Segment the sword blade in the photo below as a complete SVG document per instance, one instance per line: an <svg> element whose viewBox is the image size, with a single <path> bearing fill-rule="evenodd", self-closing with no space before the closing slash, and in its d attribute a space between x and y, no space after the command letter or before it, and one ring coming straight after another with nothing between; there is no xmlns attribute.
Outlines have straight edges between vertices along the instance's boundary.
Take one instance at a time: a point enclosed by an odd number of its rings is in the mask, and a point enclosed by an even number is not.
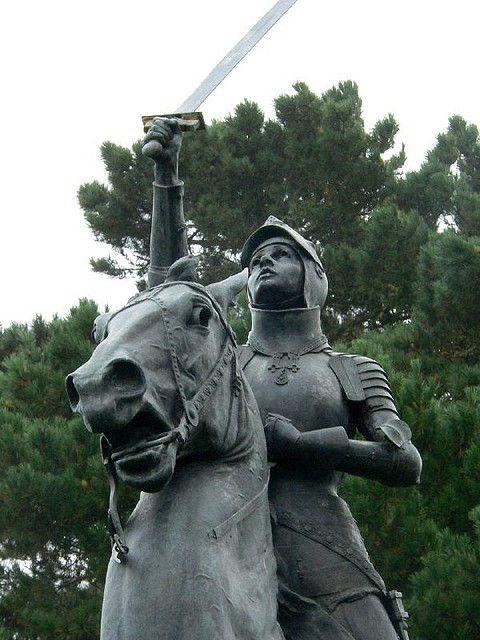
<svg viewBox="0 0 480 640"><path fill-rule="evenodd" d="M251 29L231 50L217 65L209 74L199 86L177 109L175 113L186 113L195 112L198 108L214 90L230 73L238 64L255 46L286 12L294 5L297 0L279 0Z"/></svg>

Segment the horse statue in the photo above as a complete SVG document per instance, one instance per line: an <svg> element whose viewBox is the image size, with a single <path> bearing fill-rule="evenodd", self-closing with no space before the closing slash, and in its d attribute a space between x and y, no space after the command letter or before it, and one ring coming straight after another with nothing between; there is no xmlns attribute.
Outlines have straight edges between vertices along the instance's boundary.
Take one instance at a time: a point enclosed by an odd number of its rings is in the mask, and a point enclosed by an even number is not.
<svg viewBox="0 0 480 640"><path fill-rule="evenodd" d="M267 494L268 468L263 428L254 397L237 363L234 336L225 319L226 309L246 283L243 273L207 287L197 284L191 265L193 258L182 258L171 267L164 283L136 296L119 311L99 317L95 331L98 344L91 358L67 378L67 391L72 409L81 415L88 429L102 435L102 450L111 485L109 523L114 546L107 573L101 620L101 640L284 640L277 619L275 563L272 545ZM116 483L118 479L142 491L139 500L123 531L116 507Z"/></svg>

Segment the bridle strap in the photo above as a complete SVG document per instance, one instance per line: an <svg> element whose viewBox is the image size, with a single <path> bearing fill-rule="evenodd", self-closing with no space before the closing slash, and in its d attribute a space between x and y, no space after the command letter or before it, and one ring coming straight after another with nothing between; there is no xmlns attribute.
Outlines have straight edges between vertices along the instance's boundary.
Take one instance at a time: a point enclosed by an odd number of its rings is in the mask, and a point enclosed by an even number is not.
<svg viewBox="0 0 480 640"><path fill-rule="evenodd" d="M236 343L229 326L225 321L218 306L217 311L224 326L227 330L227 338L212 370L204 383L191 399L187 399L181 376L178 354L174 342L167 311L162 301L154 299L154 301L160 309L165 330L172 369L175 381L183 406L183 413L180 419L178 427L171 432L179 439L180 444L184 445L190 436L191 430L199 425L199 413L216 388L223 375L223 371L235 355ZM232 381L237 384L236 380Z"/></svg>
<svg viewBox="0 0 480 640"><path fill-rule="evenodd" d="M117 476L113 462L111 458L111 447L106 437L102 435L100 441L102 459L106 472L110 489L109 496L109 506L107 520L107 528L111 539L112 549L115 553L114 560L119 563L124 562L129 551L129 549L124 540L125 536L118 509L118 485Z"/></svg>
<svg viewBox="0 0 480 640"><path fill-rule="evenodd" d="M184 285L200 293L208 298L212 305L216 310L223 325L227 333L236 347L236 340L235 335L231 327L226 321L223 315L222 309L216 300L204 286L194 282L184 281L176 281L161 284L145 292L139 293L128 301L126 305L111 314L105 326L104 333L108 332L108 327L113 318L114 318L124 310L148 300L158 304L157 293L167 288L178 285Z"/></svg>

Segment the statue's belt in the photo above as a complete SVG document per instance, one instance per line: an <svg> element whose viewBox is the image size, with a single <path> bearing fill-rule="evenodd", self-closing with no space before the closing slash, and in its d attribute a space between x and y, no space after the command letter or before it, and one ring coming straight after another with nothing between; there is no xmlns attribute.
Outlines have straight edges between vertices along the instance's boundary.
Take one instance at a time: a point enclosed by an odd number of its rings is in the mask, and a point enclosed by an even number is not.
<svg viewBox="0 0 480 640"><path fill-rule="evenodd" d="M339 536L334 534L331 529L323 527L320 525L314 525L297 517L290 512L277 507L271 506L272 517L275 523L288 528L322 545L333 552L341 556L356 566L382 593L386 593L386 588L383 580L367 557L361 553L348 541L341 540Z"/></svg>

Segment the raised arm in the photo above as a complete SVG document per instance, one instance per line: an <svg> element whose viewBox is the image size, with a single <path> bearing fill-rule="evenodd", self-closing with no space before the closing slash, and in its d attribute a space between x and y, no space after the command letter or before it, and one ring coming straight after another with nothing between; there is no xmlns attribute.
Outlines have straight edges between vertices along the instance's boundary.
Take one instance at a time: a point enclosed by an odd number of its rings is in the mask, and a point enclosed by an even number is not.
<svg viewBox="0 0 480 640"><path fill-rule="evenodd" d="M178 162L182 139L182 135L178 123L175 119L168 119L156 118L145 137L142 152L154 161L153 206L150 245L150 265L148 273L148 288L161 284L164 280L169 267L179 258L185 256L189 253L183 207L183 183L178 177Z"/></svg>

